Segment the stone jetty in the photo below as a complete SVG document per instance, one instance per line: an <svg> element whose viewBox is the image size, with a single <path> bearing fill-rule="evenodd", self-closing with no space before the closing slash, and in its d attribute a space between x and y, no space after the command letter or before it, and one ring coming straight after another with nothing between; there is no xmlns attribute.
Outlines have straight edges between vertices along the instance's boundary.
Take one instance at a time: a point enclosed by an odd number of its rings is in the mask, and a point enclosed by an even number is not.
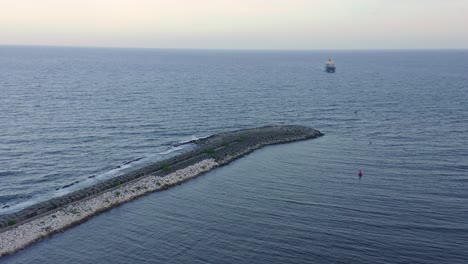
<svg viewBox="0 0 468 264"><path fill-rule="evenodd" d="M269 126L257 128L240 130L222 133L190 142L198 145L194 150L150 165L140 169L99 183L63 196L39 203L11 214L0 215L0 256L8 255L21 249L40 239L61 231L87 220L92 216L149 193L166 189L203 174L215 168L229 163L259 148L269 145L305 140L320 137L322 133L312 128L301 126Z"/></svg>

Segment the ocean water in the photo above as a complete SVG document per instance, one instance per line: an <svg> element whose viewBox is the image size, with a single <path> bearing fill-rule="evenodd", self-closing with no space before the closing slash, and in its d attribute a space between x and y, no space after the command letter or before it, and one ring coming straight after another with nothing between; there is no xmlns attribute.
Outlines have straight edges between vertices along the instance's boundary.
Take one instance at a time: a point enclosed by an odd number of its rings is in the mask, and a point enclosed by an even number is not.
<svg viewBox="0 0 468 264"><path fill-rule="evenodd" d="M227 51L14 47L0 47L0 214L11 212L32 203L68 192L187 150L194 146L178 143L224 131L273 124L297 124L311 126L325 133L324 137L304 142L267 147L231 164L170 190L152 194L102 214L64 233L52 236L12 256L1 259L0 263L188 263L468 263L468 257L468 158L468 50L386 51ZM323 64L330 56L337 62L337 73L324 73ZM357 176L359 169L365 173L361 179Z"/></svg>

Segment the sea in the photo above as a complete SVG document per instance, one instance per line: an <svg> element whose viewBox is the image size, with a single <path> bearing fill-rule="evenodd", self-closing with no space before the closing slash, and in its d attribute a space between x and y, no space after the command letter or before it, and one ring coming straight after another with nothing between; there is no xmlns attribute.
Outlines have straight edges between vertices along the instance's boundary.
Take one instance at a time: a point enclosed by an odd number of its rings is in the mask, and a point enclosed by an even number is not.
<svg viewBox="0 0 468 264"><path fill-rule="evenodd" d="M196 147L189 141L222 132L269 125L304 125L320 130L325 136L313 140L266 147L234 162L174 188L151 194L108 211L66 231L44 239L17 253L0 259L0 263L336 263L451 263L468 263L468 50L324 50L302 51L141 49L16 46L0 46L0 214L8 214L35 203L59 196L190 150ZM336 61L336 73L325 73L324 64L330 57Z"/></svg>

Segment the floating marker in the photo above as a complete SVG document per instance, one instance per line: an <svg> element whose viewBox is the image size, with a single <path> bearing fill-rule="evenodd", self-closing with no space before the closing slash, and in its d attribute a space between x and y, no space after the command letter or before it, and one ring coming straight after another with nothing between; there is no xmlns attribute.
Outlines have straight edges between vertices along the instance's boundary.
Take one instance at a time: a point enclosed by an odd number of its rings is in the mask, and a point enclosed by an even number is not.
<svg viewBox="0 0 468 264"><path fill-rule="evenodd" d="M363 176L363 174L361 170L359 170L358 176L361 177Z"/></svg>

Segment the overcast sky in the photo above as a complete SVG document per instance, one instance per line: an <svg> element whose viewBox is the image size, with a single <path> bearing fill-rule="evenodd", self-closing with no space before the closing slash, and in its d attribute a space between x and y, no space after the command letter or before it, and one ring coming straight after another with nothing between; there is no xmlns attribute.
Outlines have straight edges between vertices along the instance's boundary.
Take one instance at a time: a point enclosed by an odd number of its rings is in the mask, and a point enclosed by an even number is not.
<svg viewBox="0 0 468 264"><path fill-rule="evenodd" d="M166 48L245 49L397 49L430 48L468 48L468 0L0 0L0 44L87 46Z"/></svg>

